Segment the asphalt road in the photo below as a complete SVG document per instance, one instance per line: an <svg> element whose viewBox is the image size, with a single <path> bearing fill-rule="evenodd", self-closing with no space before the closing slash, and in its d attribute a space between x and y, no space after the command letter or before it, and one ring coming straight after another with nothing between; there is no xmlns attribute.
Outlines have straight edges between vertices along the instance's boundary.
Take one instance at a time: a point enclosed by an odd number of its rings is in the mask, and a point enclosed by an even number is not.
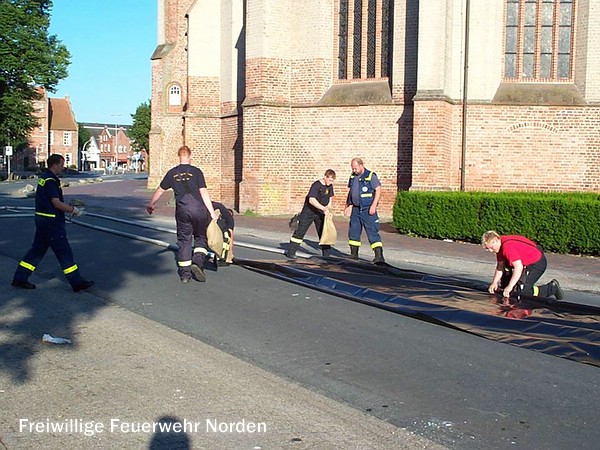
<svg viewBox="0 0 600 450"><path fill-rule="evenodd" d="M276 374L295 381L311 389L452 448L597 448L600 435L596 422L600 384L598 368L503 344L346 300L265 276L234 266L207 273L208 283L181 284L177 276L173 253L156 246L70 224L68 230L77 261L84 275L97 281L92 293L191 336ZM17 261L29 245L34 233L33 221L27 218L1 219L0 252ZM87 217L84 221L174 242L174 235L137 228ZM247 259L272 259L282 257L275 254L237 247L236 256ZM37 269L45 275L63 277L53 255L48 255Z"/></svg>

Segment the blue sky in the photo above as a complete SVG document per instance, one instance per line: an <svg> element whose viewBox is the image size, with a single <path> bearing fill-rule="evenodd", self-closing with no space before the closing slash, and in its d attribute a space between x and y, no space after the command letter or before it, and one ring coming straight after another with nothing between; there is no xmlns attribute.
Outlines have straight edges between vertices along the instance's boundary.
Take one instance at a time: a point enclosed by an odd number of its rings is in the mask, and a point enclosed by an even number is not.
<svg viewBox="0 0 600 450"><path fill-rule="evenodd" d="M150 58L157 44L157 0L53 0L49 33L56 36L67 47L71 54L68 77L60 82L55 93L48 93L52 98L69 96L78 122L98 122L108 124L132 124L131 116L139 105L151 98L151 66Z"/></svg>

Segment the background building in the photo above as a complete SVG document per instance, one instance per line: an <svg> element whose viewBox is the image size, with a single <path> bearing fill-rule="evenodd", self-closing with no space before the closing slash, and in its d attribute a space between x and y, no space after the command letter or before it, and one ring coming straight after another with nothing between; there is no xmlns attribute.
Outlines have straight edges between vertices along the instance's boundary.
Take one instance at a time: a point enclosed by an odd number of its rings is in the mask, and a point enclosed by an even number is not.
<svg viewBox="0 0 600 450"><path fill-rule="evenodd" d="M65 159L65 167L75 169L79 167L78 132L78 126L73 113L69 97L63 99L57 98L49 98L49 145L48 147L50 154L61 154Z"/></svg>
<svg viewBox="0 0 600 450"><path fill-rule="evenodd" d="M311 182L332 167L339 175L336 209L340 210L345 199L345 177L352 157L359 156L381 177L384 187L382 213L389 216L397 190L471 190L600 191L600 3L589 0L403 0L158 0L158 45L152 57L153 74L150 187L154 188L167 170L177 162L176 149L184 143L192 147L194 162L203 168L213 196L243 211L248 209L264 214L297 212Z"/></svg>
<svg viewBox="0 0 600 450"><path fill-rule="evenodd" d="M134 161L137 157L131 145L131 140L128 135L128 127L116 125L112 126L96 123L82 123L81 125L90 132L91 137L88 145L84 144L82 155L87 163L88 170L103 169L111 171L126 171L135 169Z"/></svg>
<svg viewBox="0 0 600 450"><path fill-rule="evenodd" d="M61 98L49 98L45 91L41 91L42 98L34 102L35 111L34 115L38 118L39 125L31 131L26 146L15 151L11 162L13 171L17 172L28 171L34 171L45 167L46 161L49 155L54 153L62 155L65 159L65 167L77 168L79 163L78 148L78 127L72 109L69 97Z"/></svg>

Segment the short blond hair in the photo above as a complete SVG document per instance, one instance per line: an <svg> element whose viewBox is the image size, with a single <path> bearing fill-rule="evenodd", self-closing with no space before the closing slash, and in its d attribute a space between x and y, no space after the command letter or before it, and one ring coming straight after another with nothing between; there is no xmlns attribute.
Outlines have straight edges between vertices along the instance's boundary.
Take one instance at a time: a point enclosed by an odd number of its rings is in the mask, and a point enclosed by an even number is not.
<svg viewBox="0 0 600 450"><path fill-rule="evenodd" d="M500 235L495 231L491 230L486 232L482 235L481 244L484 246L488 244L492 241L496 239L500 239Z"/></svg>
<svg viewBox="0 0 600 450"><path fill-rule="evenodd" d="M184 155L189 157L190 155L191 157L191 149L186 145L182 145L178 150L177 154L179 158L180 157Z"/></svg>

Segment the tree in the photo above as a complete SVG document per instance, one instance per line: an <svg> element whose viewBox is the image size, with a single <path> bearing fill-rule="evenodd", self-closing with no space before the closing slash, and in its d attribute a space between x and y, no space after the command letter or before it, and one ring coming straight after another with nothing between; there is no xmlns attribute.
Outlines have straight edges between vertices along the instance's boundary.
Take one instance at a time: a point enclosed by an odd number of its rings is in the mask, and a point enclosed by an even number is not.
<svg viewBox="0 0 600 450"><path fill-rule="evenodd" d="M133 140L132 146L137 151L145 150L149 154L149 134L151 127L151 106L150 101L143 103L136 108L136 112L131 115L133 122L131 129L129 131L129 135Z"/></svg>
<svg viewBox="0 0 600 450"><path fill-rule="evenodd" d="M83 147L91 137L91 135L90 131L86 128L80 123L78 125L78 148L83 151Z"/></svg>
<svg viewBox="0 0 600 450"><path fill-rule="evenodd" d="M33 113L34 109L32 102L41 98L40 88L53 93L59 81L68 75L67 68L70 62L70 55L66 47L53 35L48 34L52 4L52 0L0 0L0 143L20 141L26 138L31 130L39 124Z"/></svg>

